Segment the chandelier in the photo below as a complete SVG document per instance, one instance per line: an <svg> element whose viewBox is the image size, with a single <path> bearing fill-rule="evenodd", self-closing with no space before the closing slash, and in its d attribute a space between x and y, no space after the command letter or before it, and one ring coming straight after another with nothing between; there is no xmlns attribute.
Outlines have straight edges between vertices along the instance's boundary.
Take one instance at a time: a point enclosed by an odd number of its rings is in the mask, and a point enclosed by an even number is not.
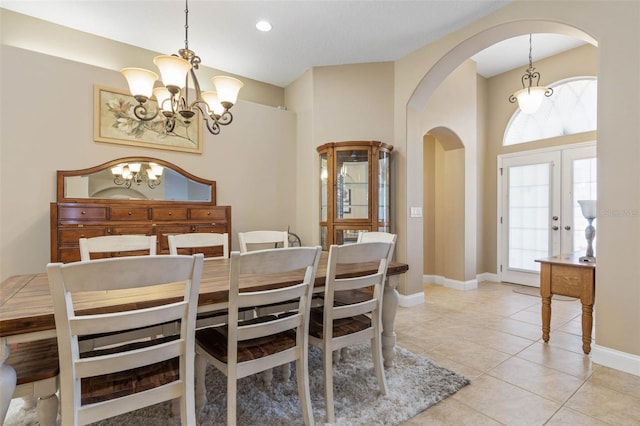
<svg viewBox="0 0 640 426"><path fill-rule="evenodd" d="M145 166L141 163L123 163L115 166L110 169L114 177L114 183L129 188L134 184L140 185L145 181L152 190L161 184L161 178L164 167L154 163L148 163L148 166Z"/></svg>
<svg viewBox="0 0 640 426"><path fill-rule="evenodd" d="M532 34L529 35L529 65L521 79L523 88L510 95L509 100L512 103L518 102L519 107L523 113L530 114L535 112L541 104L544 97L550 97L553 93L553 89L543 86L539 86L540 73L536 71L532 63Z"/></svg>
<svg viewBox="0 0 640 426"><path fill-rule="evenodd" d="M201 60L188 46L188 1L185 0L185 48L179 50L179 55L158 55L153 61L159 69L163 86L154 87L154 83L159 78L155 72L139 68L125 68L120 71L127 80L131 94L136 99L138 103L133 110L135 117L143 121L152 121L160 114L164 121L166 134L173 132L177 119L187 127L199 111L210 133L216 135L220 133L220 126L231 124L233 117L230 110L236 102L239 90L244 86L240 80L226 76L215 76L211 80L217 91L208 91L202 92L194 71L199 68ZM156 99L158 107L154 112L145 104L153 95ZM189 80L191 80L196 99L190 100Z"/></svg>

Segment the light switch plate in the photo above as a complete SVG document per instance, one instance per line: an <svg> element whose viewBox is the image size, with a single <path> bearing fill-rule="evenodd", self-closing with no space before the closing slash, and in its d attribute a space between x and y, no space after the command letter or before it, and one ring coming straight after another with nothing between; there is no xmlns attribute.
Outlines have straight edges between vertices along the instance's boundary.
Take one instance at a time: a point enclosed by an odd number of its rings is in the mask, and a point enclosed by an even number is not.
<svg viewBox="0 0 640 426"><path fill-rule="evenodd" d="M420 207L410 207L410 217L422 217L422 208Z"/></svg>

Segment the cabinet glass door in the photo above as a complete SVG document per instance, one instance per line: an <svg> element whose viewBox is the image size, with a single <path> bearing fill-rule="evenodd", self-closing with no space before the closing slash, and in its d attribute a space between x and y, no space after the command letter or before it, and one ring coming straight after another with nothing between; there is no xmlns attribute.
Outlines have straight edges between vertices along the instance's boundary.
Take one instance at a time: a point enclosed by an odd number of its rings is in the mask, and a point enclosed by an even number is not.
<svg viewBox="0 0 640 426"><path fill-rule="evenodd" d="M369 189L369 175L370 177L369 165L368 150L347 150L345 151L338 151L336 157L336 178L335 176L336 188L335 196L336 202L336 219L369 219L369 213L368 199Z"/></svg>
<svg viewBox="0 0 640 426"><path fill-rule="evenodd" d="M389 186L390 164L390 153L385 151L380 151L378 161L378 231L383 232L389 232L390 214L390 190Z"/></svg>

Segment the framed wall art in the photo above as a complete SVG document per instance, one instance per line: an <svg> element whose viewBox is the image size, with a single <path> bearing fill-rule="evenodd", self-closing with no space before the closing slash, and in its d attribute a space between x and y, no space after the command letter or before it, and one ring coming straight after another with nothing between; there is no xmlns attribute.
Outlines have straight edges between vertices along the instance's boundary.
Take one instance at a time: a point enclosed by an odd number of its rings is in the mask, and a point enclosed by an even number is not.
<svg viewBox="0 0 640 426"><path fill-rule="evenodd" d="M94 138L95 142L101 142L184 152L202 153L202 135L200 118L196 120L188 126L178 122L173 132L169 133L165 132L163 120L161 114L153 120L147 121L140 120L133 115L133 108L139 103L131 95L122 90L94 85ZM158 109L155 100L147 100L147 108L154 112Z"/></svg>

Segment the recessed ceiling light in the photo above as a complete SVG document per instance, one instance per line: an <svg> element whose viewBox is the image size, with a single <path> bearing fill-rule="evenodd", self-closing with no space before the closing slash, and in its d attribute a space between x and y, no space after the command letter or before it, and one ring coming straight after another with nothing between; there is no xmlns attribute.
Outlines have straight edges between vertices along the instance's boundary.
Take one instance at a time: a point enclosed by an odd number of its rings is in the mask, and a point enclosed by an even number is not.
<svg viewBox="0 0 640 426"><path fill-rule="evenodd" d="M266 32L270 31L272 29L272 25L267 21L263 20L261 20L256 23L256 27L259 31Z"/></svg>

